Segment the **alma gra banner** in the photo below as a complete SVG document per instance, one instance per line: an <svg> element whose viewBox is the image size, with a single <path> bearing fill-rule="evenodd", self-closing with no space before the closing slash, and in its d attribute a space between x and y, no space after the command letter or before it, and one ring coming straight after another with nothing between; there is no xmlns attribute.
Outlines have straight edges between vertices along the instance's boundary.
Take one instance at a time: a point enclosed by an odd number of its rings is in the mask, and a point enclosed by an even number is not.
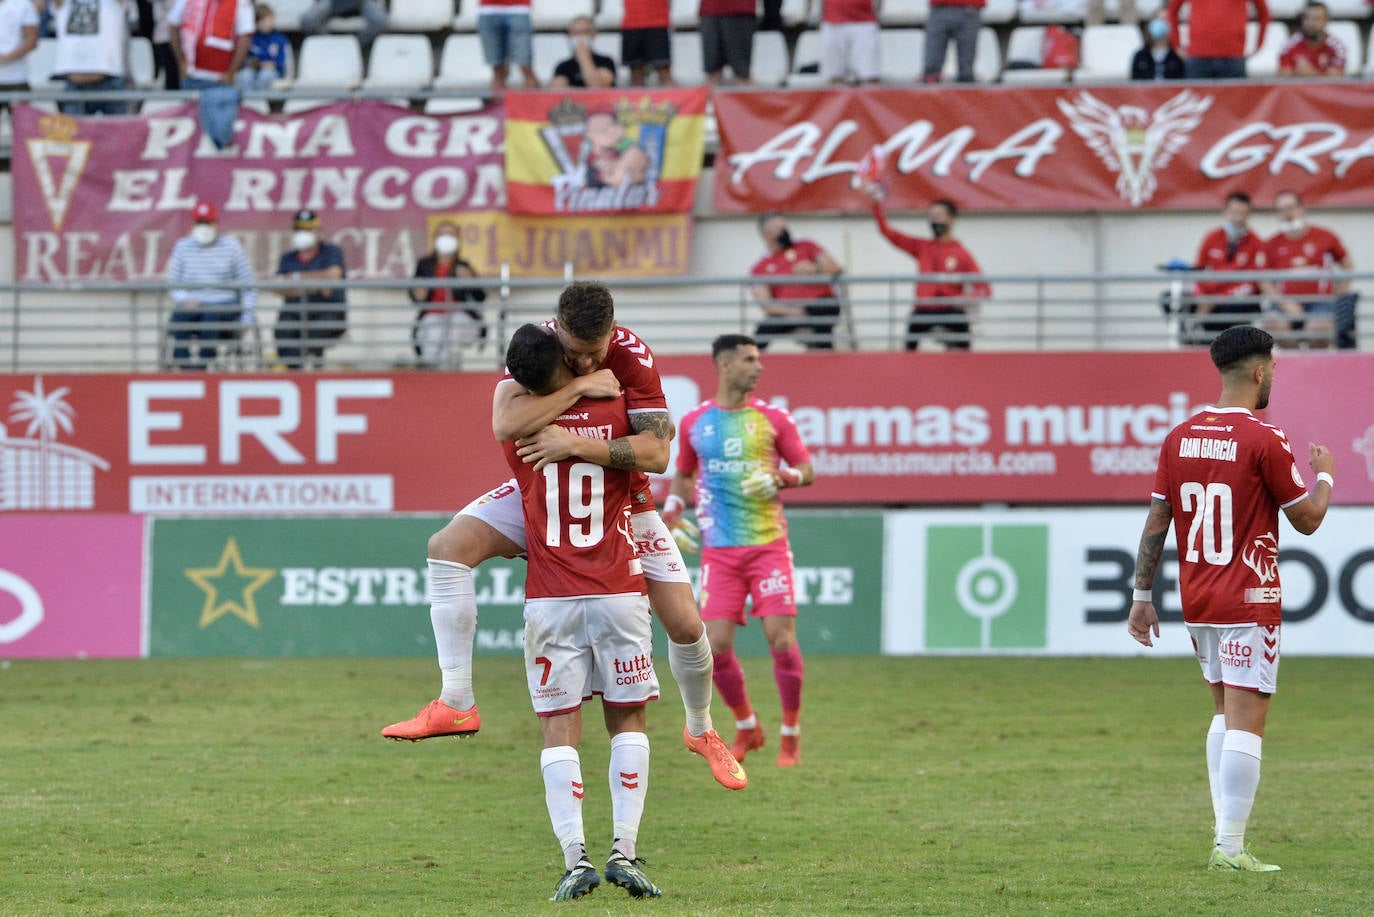
<svg viewBox="0 0 1374 917"><path fill-rule="evenodd" d="M0 404L11 405L0 419L0 511L67 511L169 515L304 515L452 512L510 477L490 431L491 395L498 373L409 373L348 375L0 375ZM933 354L771 354L757 394L788 408L810 450L818 476L814 486L787 493L787 502L837 505L982 503L1147 504L1160 445L1170 428L1216 397L1220 382L1204 350L1159 353ZM1374 402L1331 397L1333 392L1374 392L1374 354L1284 354L1265 419L1287 430L1306 483L1313 483L1304 452L1309 441L1328 445L1336 458L1336 504L1374 505ZM657 359L674 420L716 391L712 361L706 355Z"/></svg>
<svg viewBox="0 0 1374 917"><path fill-rule="evenodd" d="M704 155L705 115L709 90L705 88L644 91L578 91L574 96L556 92L514 92L506 94L506 175L510 213L550 215L690 212Z"/></svg>
<svg viewBox="0 0 1374 917"><path fill-rule="evenodd" d="M723 212L854 210L868 207L867 198L851 186L857 164L868 150L881 143L891 174L888 206L897 210L919 209L935 198L948 198L970 210L1057 211L1151 209L1215 210L1233 190L1243 190L1266 205L1279 190L1293 189L1320 206L1367 206L1374 197L1374 123L1368 118L1374 87L1364 83L1176 83L1121 86L1019 87L1015 89L950 87L718 93L714 100L720 135L713 206Z"/></svg>

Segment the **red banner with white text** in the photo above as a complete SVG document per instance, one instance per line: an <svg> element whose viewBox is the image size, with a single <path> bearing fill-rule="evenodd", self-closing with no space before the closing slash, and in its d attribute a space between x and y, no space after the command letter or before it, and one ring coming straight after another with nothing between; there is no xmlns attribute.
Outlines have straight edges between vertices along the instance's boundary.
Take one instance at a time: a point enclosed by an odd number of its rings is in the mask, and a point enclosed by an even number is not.
<svg viewBox="0 0 1374 917"><path fill-rule="evenodd" d="M453 511L510 476L490 432L490 396L497 374L381 373L364 375L160 376L110 375L0 376L0 400L12 406L0 428L0 511L76 511L160 514L252 515ZM1143 504L1148 498L1160 444L1171 427L1217 395L1220 383L1204 351L1159 353L1009 354L770 354L757 394L788 407L814 459L817 484L788 494L788 501L839 505L982 503ZM1336 459L1336 503L1374 505L1374 405L1332 393L1374 391L1374 354L1285 354L1265 419L1286 428L1309 486L1305 447L1309 441L1329 445ZM716 390L712 363L706 355L657 360L675 420Z"/></svg>
<svg viewBox="0 0 1374 917"><path fill-rule="evenodd" d="M989 88L951 87L719 93L714 98L720 135L714 190L714 208L726 212L853 210L868 205L853 181L857 164L876 144L883 147L890 180L889 208L919 209L935 198L948 198L971 210L1087 211L1139 209L1216 209L1227 193L1240 188L1266 204L1279 190L1294 189L1321 206L1367 206L1374 197L1374 87L1366 83L1235 83Z"/></svg>

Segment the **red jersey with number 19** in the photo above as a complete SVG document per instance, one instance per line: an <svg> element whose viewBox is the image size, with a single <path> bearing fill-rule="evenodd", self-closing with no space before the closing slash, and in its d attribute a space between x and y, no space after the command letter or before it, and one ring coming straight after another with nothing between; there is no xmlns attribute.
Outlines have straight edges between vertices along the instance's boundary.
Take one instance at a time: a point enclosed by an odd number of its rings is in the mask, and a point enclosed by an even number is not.
<svg viewBox="0 0 1374 917"><path fill-rule="evenodd" d="M1171 431L1162 448L1152 496L1170 504L1179 556L1179 582L1186 623L1227 626L1247 624L1274 625L1281 623L1281 595L1278 566L1278 510L1306 498L1307 490L1283 430L1259 420L1248 409L1207 407Z"/></svg>
<svg viewBox="0 0 1374 917"><path fill-rule="evenodd" d="M574 597L631 593L643 595L647 592L630 525L631 473L571 459L549 464L537 473L518 456L514 441L502 443L506 459L519 484L525 522L528 565L525 590L526 598ZM608 441L631 433L623 399L582 399L553 422L580 436Z"/></svg>

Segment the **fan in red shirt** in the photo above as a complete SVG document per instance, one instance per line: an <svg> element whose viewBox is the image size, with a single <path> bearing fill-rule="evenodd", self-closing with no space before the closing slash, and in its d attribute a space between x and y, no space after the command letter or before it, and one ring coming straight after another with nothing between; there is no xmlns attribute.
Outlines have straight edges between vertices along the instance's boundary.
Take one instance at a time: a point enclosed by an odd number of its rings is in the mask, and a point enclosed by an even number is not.
<svg viewBox="0 0 1374 917"><path fill-rule="evenodd" d="M927 239L905 235L888 225L882 200L883 194L880 185L871 185L865 190L873 199L872 207L880 232L895 246L913 256L917 262L917 272L923 278L915 284L915 301L906 331L905 350L916 350L921 339L929 336L949 349L967 350L971 347L970 312L991 295L989 284L979 281L934 278L927 275L948 274L982 274L981 268L971 254L952 235L959 208L952 202L943 198L928 205L927 214L933 238Z"/></svg>
<svg viewBox="0 0 1374 917"><path fill-rule="evenodd" d="M1184 50L1186 57L1186 78L1191 79L1242 79L1246 77L1246 26L1249 8L1253 6L1259 25L1255 47L1262 46L1271 16L1265 0L1169 0L1167 14L1172 30L1173 45ZM1186 3L1189 8L1189 39L1185 47L1181 39L1179 24L1181 9Z"/></svg>
<svg viewBox="0 0 1374 917"><path fill-rule="evenodd" d="M1278 339L1281 346L1290 347L1305 343L1314 348L1330 346L1335 329L1335 301L1349 292L1349 280L1336 281L1322 275L1337 267L1347 271L1353 270L1353 263L1340 239L1331 230L1307 224L1305 206L1296 191L1281 191L1275 198L1275 206L1279 219L1279 231L1266 244L1267 265L1270 270L1292 270L1296 279L1265 283L1265 293L1276 302L1277 315L1265 325Z"/></svg>
<svg viewBox="0 0 1374 917"><path fill-rule="evenodd" d="M621 26L621 63L630 69L630 86L645 86L650 70L656 73L659 86L673 86L674 82L671 73L671 25L669 0L623 0L624 11Z"/></svg>
<svg viewBox="0 0 1374 917"><path fill-rule="evenodd" d="M1317 2L1307 3L1303 11L1300 31L1289 38L1281 51L1279 59L1279 75L1305 77L1344 77L1347 60L1346 50L1341 41L1325 32L1329 21L1329 13L1325 4Z"/></svg>
<svg viewBox="0 0 1374 917"><path fill-rule="evenodd" d="M1310 536L1326 516L1334 483L1334 460L1328 448L1309 443L1307 456L1318 481L1309 495L1285 433L1252 414L1267 407L1274 375L1273 336L1254 326L1236 326L1221 333L1211 344L1210 355L1222 378L1221 397L1173 429L1163 442L1149 512L1138 550L1127 630L1144 647L1161 634L1152 589L1170 528L1174 530L1183 618L1214 703L1214 716L1205 742L1216 832L1209 868L1226 871L1279 871L1245 851L1244 834L1259 783L1262 737L1271 697L1276 690L1281 638L1281 599L1278 513L1281 508L1294 529Z"/></svg>
<svg viewBox="0 0 1374 917"><path fill-rule="evenodd" d="M764 350L773 339L800 333L802 342L807 349L833 350L833 330L841 311L837 292L830 281L843 270L837 261L814 241L793 239L784 216L777 213L764 213L758 219L759 232L769 252L754 264L750 272L754 277L797 276L801 279L794 283L778 284L754 284L750 293L765 311L765 318L753 333L759 348Z"/></svg>
<svg viewBox="0 0 1374 917"><path fill-rule="evenodd" d="M1202 241L1195 262L1196 269L1209 272L1251 271L1264 269L1266 264L1265 243L1250 227L1248 222L1252 209L1252 200L1243 192L1234 192L1227 197L1222 213L1223 224L1210 232ZM1195 298L1191 311L1200 315L1227 315L1226 319L1203 320L1199 325L1199 343L1208 343L1217 333L1238 324L1246 324L1259 317L1261 310L1260 287L1256 281L1234 278L1196 281L1193 290Z"/></svg>

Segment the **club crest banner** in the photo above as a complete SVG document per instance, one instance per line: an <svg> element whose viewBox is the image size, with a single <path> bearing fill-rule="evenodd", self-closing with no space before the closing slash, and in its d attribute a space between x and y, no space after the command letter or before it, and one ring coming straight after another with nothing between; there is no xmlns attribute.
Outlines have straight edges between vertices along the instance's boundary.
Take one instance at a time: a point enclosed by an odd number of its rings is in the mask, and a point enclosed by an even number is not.
<svg viewBox="0 0 1374 917"><path fill-rule="evenodd" d="M856 174L865 155L879 146L888 171L890 209L919 209L935 198L948 198L971 210L1090 211L1149 209L1215 210L1230 191L1243 190L1267 204L1279 190L1293 189L1320 206L1365 207L1374 196L1374 131L1368 116L1374 93L1369 83L1295 82L1281 84L1231 83L1040 87L1015 89L958 87L719 93L714 99L721 141L715 160L714 208L723 212L854 210L868 206Z"/></svg>
<svg viewBox="0 0 1374 917"><path fill-rule="evenodd" d="M704 156L705 119L707 88L646 91L580 91L573 95L550 92L514 92L506 94L506 177L510 213L540 215L592 215L690 212Z"/></svg>

